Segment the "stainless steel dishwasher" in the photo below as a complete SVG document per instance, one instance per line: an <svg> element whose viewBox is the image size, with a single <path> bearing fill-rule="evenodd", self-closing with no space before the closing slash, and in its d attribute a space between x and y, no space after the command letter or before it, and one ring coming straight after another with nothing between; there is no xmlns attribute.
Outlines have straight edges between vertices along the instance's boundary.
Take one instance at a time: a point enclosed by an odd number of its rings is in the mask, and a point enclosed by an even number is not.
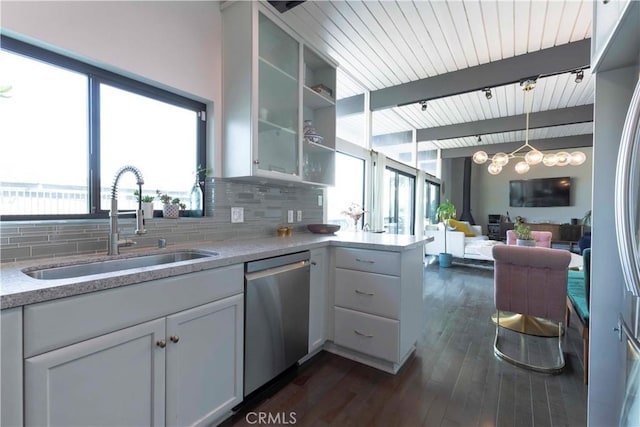
<svg viewBox="0 0 640 427"><path fill-rule="evenodd" d="M247 263L245 275L245 317L244 366L244 396L248 395L293 365L308 352L309 308L309 283L310 277L309 252L307 251Z"/></svg>

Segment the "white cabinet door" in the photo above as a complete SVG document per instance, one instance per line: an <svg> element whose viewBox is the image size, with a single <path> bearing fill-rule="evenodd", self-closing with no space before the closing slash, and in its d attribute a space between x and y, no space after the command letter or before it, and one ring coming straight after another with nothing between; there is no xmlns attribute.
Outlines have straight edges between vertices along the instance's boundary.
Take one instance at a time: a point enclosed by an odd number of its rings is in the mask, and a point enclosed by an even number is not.
<svg viewBox="0 0 640 427"><path fill-rule="evenodd" d="M311 250L310 259L311 266L310 275L310 291L309 314L309 342L308 340L309 354L322 346L326 340L325 325L325 315L327 304L327 262L326 249Z"/></svg>
<svg viewBox="0 0 640 427"><path fill-rule="evenodd" d="M0 353L0 426L21 426L23 422L23 363L22 306L1 311L0 318Z"/></svg>
<svg viewBox="0 0 640 427"><path fill-rule="evenodd" d="M162 347L165 334L165 319L158 319L25 359L25 425L48 426L153 426L164 425L165 375L165 352Z"/></svg>
<svg viewBox="0 0 640 427"><path fill-rule="evenodd" d="M237 295L178 313L167 318L167 398L166 421L168 426L180 426L209 425L217 421L242 400L243 368L243 330L244 326L243 303L243 295Z"/></svg>

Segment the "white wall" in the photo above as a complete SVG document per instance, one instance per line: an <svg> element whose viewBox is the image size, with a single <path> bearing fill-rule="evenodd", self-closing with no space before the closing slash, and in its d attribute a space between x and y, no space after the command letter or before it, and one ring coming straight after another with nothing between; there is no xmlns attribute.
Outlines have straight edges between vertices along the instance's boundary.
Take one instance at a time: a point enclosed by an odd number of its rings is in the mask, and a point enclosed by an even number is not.
<svg viewBox="0 0 640 427"><path fill-rule="evenodd" d="M32 1L12 1L3 0L2 5L1 24L3 33L33 43L96 65L207 103L209 118L213 119L215 107L221 104L221 16L218 1ZM208 144L209 158L221 159L220 152L214 152L214 142L221 139L220 114L215 114L215 120L209 120Z"/></svg>
<svg viewBox="0 0 640 427"><path fill-rule="evenodd" d="M528 173L519 176L514 170L514 164L508 164L499 175L493 176L488 173L486 164L482 165L472 164L471 202L472 214L476 222L482 225L485 232L489 214L500 214L505 215L508 210L512 220L518 215L523 217L530 222L569 223L572 218L582 219L586 211L591 209L591 203L593 151L591 147L580 148L587 156L586 162L581 166L549 167L542 165L533 166ZM572 179L571 200L571 206L565 207L536 207L526 208L509 206L509 180L555 177L561 177L568 176ZM458 191L462 192L461 185Z"/></svg>

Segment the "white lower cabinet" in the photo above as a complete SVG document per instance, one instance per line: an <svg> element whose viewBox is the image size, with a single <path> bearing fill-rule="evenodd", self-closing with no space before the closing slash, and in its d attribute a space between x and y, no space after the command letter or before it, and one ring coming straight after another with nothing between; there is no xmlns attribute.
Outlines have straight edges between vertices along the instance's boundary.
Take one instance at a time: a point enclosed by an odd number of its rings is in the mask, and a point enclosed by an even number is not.
<svg viewBox="0 0 640 427"><path fill-rule="evenodd" d="M165 338L165 319L158 319L32 357L25 360L25 422L27 426L143 426L164 425L165 381L165 350L156 344Z"/></svg>
<svg viewBox="0 0 640 427"><path fill-rule="evenodd" d="M243 339L244 319L243 266L239 265L179 276L25 307L25 340L30 342L24 358L25 390L25 426L205 426L217 424L230 414L231 408L243 400ZM64 325L71 318L81 324L76 336L94 335L70 344L71 336L62 330L56 337L27 338L30 331L41 330L47 325ZM92 312L92 320L84 322L78 313ZM121 325L125 321L134 325L109 329L109 325ZM134 306L131 301L147 301L145 305ZM108 308L120 313L108 317ZM193 302L198 300L211 302L200 305ZM128 311L137 306L134 314Z"/></svg>
<svg viewBox="0 0 640 427"><path fill-rule="evenodd" d="M308 349L310 354L322 347L326 339L325 316L327 304L327 273L328 269L327 258L327 249L313 249L310 254L310 261L311 265L310 274L310 291L309 314L309 332Z"/></svg>
<svg viewBox="0 0 640 427"><path fill-rule="evenodd" d="M237 295L167 317L167 331L166 426L184 426L209 425L217 420L242 400L243 360L243 295Z"/></svg>
<svg viewBox="0 0 640 427"><path fill-rule="evenodd" d="M399 252L340 247L335 249L334 318L333 345L328 346L330 351L388 372L396 373L414 350L421 328L422 313L423 249L419 247Z"/></svg>
<svg viewBox="0 0 640 427"><path fill-rule="evenodd" d="M23 426L23 342L22 307L15 307L0 311L0 377L1 381L0 388L0 426Z"/></svg>

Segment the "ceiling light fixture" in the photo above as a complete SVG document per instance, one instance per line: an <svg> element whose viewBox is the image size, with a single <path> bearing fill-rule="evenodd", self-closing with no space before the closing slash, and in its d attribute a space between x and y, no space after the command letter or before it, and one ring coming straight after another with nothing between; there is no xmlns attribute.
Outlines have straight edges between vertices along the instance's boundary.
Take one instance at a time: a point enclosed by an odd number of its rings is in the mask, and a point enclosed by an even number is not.
<svg viewBox="0 0 640 427"><path fill-rule="evenodd" d="M477 141L478 143L482 142L481 136L479 134L477 137Z"/></svg>
<svg viewBox="0 0 640 427"><path fill-rule="evenodd" d="M516 164L515 171L519 174L523 174L529 171L530 166L542 163L547 166L581 165L585 162L586 156L583 152L577 151L570 153L566 152L550 153L546 154L536 149L529 144L529 118L531 106L530 93L537 83L533 78L520 82L521 87L525 92L525 109L526 113L525 144L520 147L509 154L502 152L497 153L491 157L491 162L488 167L489 174L498 175L511 158L518 158L523 159ZM473 161L478 164L483 164L489 160L489 157L485 151L477 151L473 156ZM521 151L527 148L530 150L525 153Z"/></svg>
<svg viewBox="0 0 640 427"><path fill-rule="evenodd" d="M492 99L492 95L491 88L485 88L481 90L484 92L487 99L488 100Z"/></svg>
<svg viewBox="0 0 640 427"><path fill-rule="evenodd" d="M583 80L584 74L583 70L579 69L580 70L573 71L572 74L576 74L575 79L575 83L579 83Z"/></svg>
<svg viewBox="0 0 640 427"><path fill-rule="evenodd" d="M426 111L427 109L427 100L422 100L421 102L420 100L421 109L422 111Z"/></svg>

